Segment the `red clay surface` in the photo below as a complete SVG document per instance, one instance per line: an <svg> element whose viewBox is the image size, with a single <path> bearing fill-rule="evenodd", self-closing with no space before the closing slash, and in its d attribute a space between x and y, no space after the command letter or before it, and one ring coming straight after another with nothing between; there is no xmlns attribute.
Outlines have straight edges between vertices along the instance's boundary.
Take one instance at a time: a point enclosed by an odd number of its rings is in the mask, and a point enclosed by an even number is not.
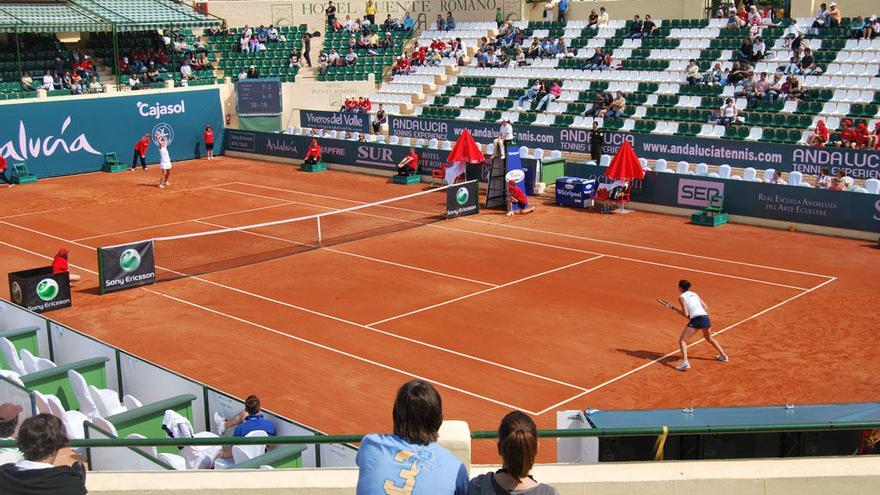
<svg viewBox="0 0 880 495"><path fill-rule="evenodd" d="M866 401L878 401L876 338L879 252L866 242L735 225L713 229L691 226L682 218L639 212L625 216L596 214L541 204L535 214L510 219L496 211L406 229L260 263L98 297L95 246L306 216L399 196L426 188L394 186L382 178L337 172L306 174L284 165L222 158L217 160L177 164L170 189L156 189L158 170L65 177L0 191L0 269L6 272L43 265L60 245L71 249L72 270L85 278L74 290L74 307L46 315L135 354L242 397L256 392L268 409L332 434L390 430L391 405L397 386L415 376L436 382L443 397L446 418L468 420L472 429L494 429L502 416L514 407L530 412L542 428L555 428L557 410L589 407L611 409ZM678 279L689 278L708 305L720 340L732 357L729 365L713 362L714 351L703 342L692 348L692 371L675 373L677 338L685 320L655 303L657 297L675 300ZM178 254L207 256L224 249L234 253L274 243L291 247L308 240L310 228L294 237L290 226L278 226L242 233L231 242L205 243ZM327 219L325 236L354 224L385 227L391 220L422 221L424 214L384 207L341 221ZM475 461L496 462L494 447L488 442L475 443ZM544 462L556 457L551 442L540 453Z"/></svg>

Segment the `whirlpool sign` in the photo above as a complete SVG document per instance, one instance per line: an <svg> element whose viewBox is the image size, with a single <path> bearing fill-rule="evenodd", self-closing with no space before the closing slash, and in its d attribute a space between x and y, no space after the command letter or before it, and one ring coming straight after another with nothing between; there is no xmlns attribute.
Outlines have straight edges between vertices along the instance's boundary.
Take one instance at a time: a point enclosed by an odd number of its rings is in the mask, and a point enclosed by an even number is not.
<svg viewBox="0 0 880 495"><path fill-rule="evenodd" d="M105 153L115 152L120 160L130 160L135 142L145 134L149 134L153 143L147 151L147 163L158 163L158 148L155 143L161 139L168 141L172 160L184 160L200 157L204 152L203 133L206 123L212 126L217 144L222 142L223 124L219 90L215 88L193 90L133 92L130 96L115 96L99 98L71 97L49 101L33 101L0 105L0 153L10 162L26 162L31 173L44 177L96 171L101 169Z"/></svg>

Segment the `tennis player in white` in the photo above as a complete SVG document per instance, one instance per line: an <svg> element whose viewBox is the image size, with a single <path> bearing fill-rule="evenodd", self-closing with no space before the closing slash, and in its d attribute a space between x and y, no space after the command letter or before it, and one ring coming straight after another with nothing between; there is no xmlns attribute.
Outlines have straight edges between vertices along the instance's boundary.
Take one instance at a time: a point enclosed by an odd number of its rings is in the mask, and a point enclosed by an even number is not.
<svg viewBox="0 0 880 495"><path fill-rule="evenodd" d="M160 182L158 186L160 188L170 185L169 179L172 166L169 152L167 148L167 143L164 139L160 139L158 143L159 149L159 158L160 156L159 164L161 175Z"/></svg>
<svg viewBox="0 0 880 495"><path fill-rule="evenodd" d="M692 284L686 280L680 280L678 286L681 293L679 298L680 308L676 308L670 304L666 305L689 320L687 325L682 332L679 341L683 361L675 368L679 371L685 371L691 367L687 353L687 341L698 331L702 331L705 340L711 344L720 353L714 359L723 362L728 362L729 358L722 348L720 344L711 334L711 322L707 310L707 306L697 293L690 290Z"/></svg>

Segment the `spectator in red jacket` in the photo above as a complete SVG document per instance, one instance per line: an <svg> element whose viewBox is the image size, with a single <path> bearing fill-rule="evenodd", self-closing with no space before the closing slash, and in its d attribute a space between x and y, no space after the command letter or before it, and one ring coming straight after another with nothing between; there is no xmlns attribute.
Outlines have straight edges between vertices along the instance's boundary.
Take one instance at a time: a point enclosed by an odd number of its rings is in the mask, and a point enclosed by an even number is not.
<svg viewBox="0 0 880 495"><path fill-rule="evenodd" d="M212 129L210 125L206 125L204 133L204 139L206 152L206 156L208 160L213 160L214 156L213 150L214 146L214 134Z"/></svg>
<svg viewBox="0 0 880 495"><path fill-rule="evenodd" d="M11 179L6 176L7 162L5 158L0 154L0 180L6 184L10 188L14 186L14 184Z"/></svg>
<svg viewBox="0 0 880 495"><path fill-rule="evenodd" d="M855 142L856 148L867 148L870 141L870 134L865 123L859 123L856 128L855 133Z"/></svg>
<svg viewBox="0 0 880 495"><path fill-rule="evenodd" d="M811 146L817 146L821 147L825 145L828 141L829 137L829 132L823 120L819 120L813 132L807 140L807 144Z"/></svg>
<svg viewBox="0 0 880 495"><path fill-rule="evenodd" d="M150 134L145 134L135 145L134 150L131 167L131 171L135 170L137 161L140 160L141 165L143 170L147 169L145 158L150 142Z"/></svg>
<svg viewBox="0 0 880 495"><path fill-rule="evenodd" d="M842 122L842 128L839 134L839 141L835 142L837 146L846 148L850 148L854 147L856 143L855 138L855 131L851 128L852 124L851 120L847 119Z"/></svg>
<svg viewBox="0 0 880 495"><path fill-rule="evenodd" d="M321 157L321 148L318 144L316 139L312 139L312 142L310 146L304 159L304 164L308 164L311 165L316 164L320 161Z"/></svg>
<svg viewBox="0 0 880 495"><path fill-rule="evenodd" d="M52 265L53 274L64 273L69 273L69 264L68 262L69 250L65 248L60 248L54 258ZM77 282L82 278L76 274L69 274L69 280L72 282Z"/></svg>
<svg viewBox="0 0 880 495"><path fill-rule="evenodd" d="M371 111L372 107L370 99L367 97L361 97L361 98L359 102L360 111L363 113L368 113Z"/></svg>
<svg viewBox="0 0 880 495"><path fill-rule="evenodd" d="M874 128L869 137L869 149L880 150L880 122L877 122Z"/></svg>

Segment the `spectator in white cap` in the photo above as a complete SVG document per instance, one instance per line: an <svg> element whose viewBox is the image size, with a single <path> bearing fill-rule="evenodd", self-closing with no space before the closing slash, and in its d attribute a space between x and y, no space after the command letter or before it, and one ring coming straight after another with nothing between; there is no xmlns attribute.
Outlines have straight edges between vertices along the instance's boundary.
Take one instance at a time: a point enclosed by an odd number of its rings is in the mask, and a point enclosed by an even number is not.
<svg viewBox="0 0 880 495"><path fill-rule="evenodd" d="M18 424L19 414L24 410L21 406L10 403L4 403L0 405L0 440L14 440L16 429ZM23 459L23 455L16 447L8 448L0 448L0 465L10 463L15 463Z"/></svg>

